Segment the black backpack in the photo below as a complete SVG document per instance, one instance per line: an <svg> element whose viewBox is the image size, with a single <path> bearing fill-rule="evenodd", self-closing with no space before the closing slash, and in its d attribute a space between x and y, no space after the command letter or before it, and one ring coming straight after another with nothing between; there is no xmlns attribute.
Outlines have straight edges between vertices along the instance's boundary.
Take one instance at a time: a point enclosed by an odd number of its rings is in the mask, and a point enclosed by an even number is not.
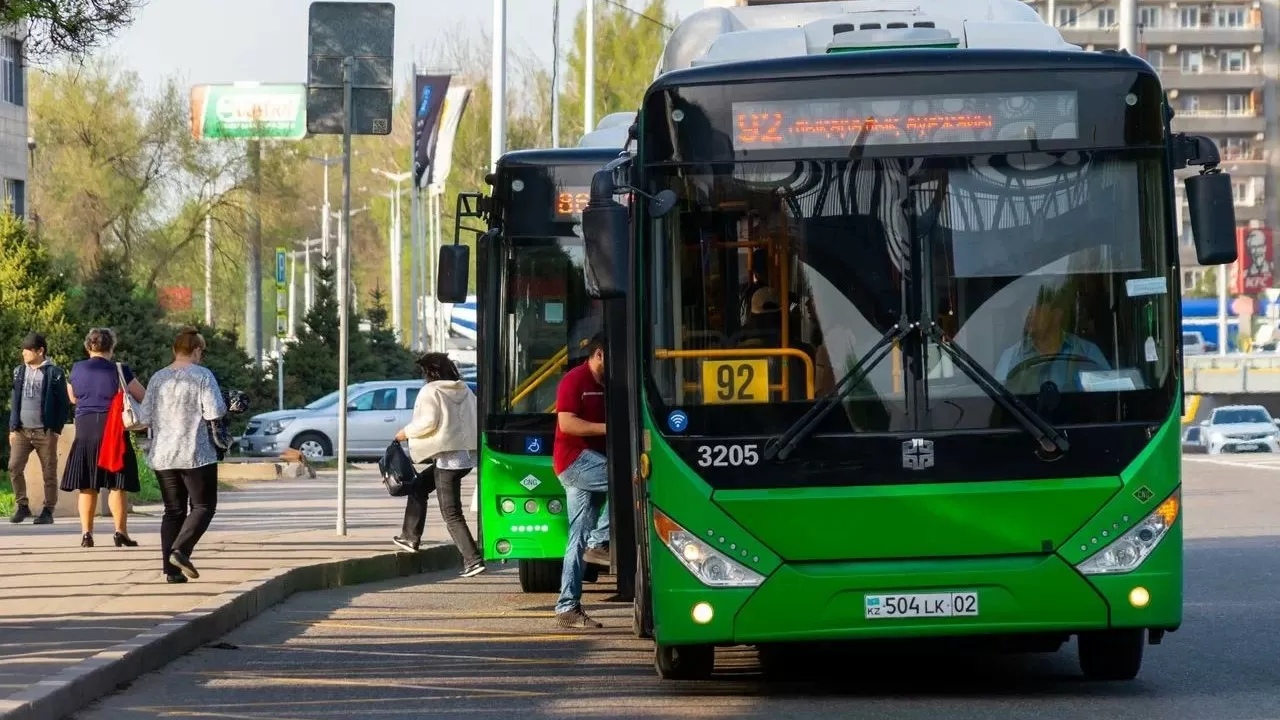
<svg viewBox="0 0 1280 720"><path fill-rule="evenodd" d="M426 485L427 494L435 490L434 463L428 463L425 469L420 472L416 470L408 453L400 442L393 440L377 463L385 487L392 497L402 497Z"/></svg>

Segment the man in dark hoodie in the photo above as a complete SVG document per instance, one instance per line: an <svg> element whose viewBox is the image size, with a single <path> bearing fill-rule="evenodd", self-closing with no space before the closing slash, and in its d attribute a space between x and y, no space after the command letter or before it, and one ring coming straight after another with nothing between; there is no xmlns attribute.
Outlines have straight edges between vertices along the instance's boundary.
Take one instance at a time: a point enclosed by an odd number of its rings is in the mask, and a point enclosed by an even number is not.
<svg viewBox="0 0 1280 720"><path fill-rule="evenodd" d="M37 333L31 333L22 342L23 363L14 369L10 421L10 461L9 470L17 507L11 523L20 523L32 516L28 501L25 471L31 452L35 451L41 464L44 489L44 507L34 524L51 524L58 495L57 460L58 437L63 431L70 409L66 373L48 359L45 339Z"/></svg>

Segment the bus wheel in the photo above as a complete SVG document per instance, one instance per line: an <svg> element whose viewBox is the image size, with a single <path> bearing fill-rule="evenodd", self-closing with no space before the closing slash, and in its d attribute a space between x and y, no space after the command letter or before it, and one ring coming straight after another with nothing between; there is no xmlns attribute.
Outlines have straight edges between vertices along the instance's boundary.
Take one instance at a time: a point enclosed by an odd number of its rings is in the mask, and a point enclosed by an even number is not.
<svg viewBox="0 0 1280 720"><path fill-rule="evenodd" d="M1145 631L1141 629L1127 629L1085 633L1078 634L1078 654L1081 668L1087 679L1105 681L1132 680L1138 675L1142 663L1145 640Z"/></svg>
<svg viewBox="0 0 1280 720"><path fill-rule="evenodd" d="M655 652L655 667L660 678L667 680L702 680L710 678L714 665L714 645L657 645Z"/></svg>
<svg viewBox="0 0 1280 720"><path fill-rule="evenodd" d="M559 591L562 565L562 560L549 560L545 559L537 560L526 559L519 561L519 578L522 591L526 593L550 593Z"/></svg>

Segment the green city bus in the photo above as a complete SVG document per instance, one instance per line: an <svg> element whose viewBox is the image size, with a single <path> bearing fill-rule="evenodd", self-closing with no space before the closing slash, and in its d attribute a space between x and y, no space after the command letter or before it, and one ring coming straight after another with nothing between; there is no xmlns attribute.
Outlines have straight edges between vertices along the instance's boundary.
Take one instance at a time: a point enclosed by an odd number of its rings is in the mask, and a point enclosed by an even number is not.
<svg viewBox="0 0 1280 720"><path fill-rule="evenodd" d="M593 173L618 155L618 149L570 149L521 150L502 155L489 179L491 194L461 193L455 222L475 217L488 225L477 242L478 374L481 433L478 503L482 552L486 561L518 561L521 586L525 592L558 592L567 536L564 492L553 471L551 457L554 433L556 389L565 372L584 359L584 342L601 330L600 301L589 298L584 290L581 215Z"/></svg>
<svg viewBox="0 0 1280 720"><path fill-rule="evenodd" d="M1210 140L1171 133L1169 108L1155 71L1128 53L909 49L712 64L663 74L648 88L637 121L638 152L615 160L595 178L584 220L589 290L598 298L627 298L626 335L632 350L606 367L634 378L625 399L610 395L610 428L632 427L641 536L636 593L640 632L656 640L656 667L664 678L699 678L712 673L715 645L757 645L767 663L803 641L979 637L1029 649L1056 649L1076 635L1083 674L1094 679L1135 678L1145 647L1182 623L1179 276L1174 211L1174 171L1193 164L1205 168L1186 182L1198 258L1206 265L1235 261L1231 188Z"/></svg>
<svg viewBox="0 0 1280 720"><path fill-rule="evenodd" d="M1011 649L1055 650L1075 636L1082 672L1092 679L1136 678L1145 648L1182 624L1180 278L1174 172L1199 168L1184 178L1189 225L1201 265L1231 264L1237 256L1231 184L1211 140L1170 130L1173 114L1154 69L1128 52L1080 52L1016 0L974 0L893 13L851 12L844 3L818 3L803 12L781 6L774 28L753 36L766 8L724 9L678 27L628 134L635 142L593 177L583 220L586 290L606 304L608 436L615 567L621 596L634 596L636 634L655 640L655 668L663 678L702 679L714 671L716 646L755 645L767 668L787 668L794 649L812 642L916 639L986 641ZM441 296L466 292L465 247L442 250ZM694 42L680 33L694 25L724 38ZM622 508L634 508L634 538L625 533Z"/></svg>

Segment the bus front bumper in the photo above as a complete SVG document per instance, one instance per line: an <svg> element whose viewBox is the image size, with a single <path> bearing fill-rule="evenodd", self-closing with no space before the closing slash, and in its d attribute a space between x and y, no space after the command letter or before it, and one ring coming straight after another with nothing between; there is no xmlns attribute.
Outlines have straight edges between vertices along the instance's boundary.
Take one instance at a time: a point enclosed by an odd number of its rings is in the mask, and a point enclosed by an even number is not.
<svg viewBox="0 0 1280 720"><path fill-rule="evenodd" d="M1182 621L1181 532L1165 539L1137 570L1125 574L1084 576L1058 555L880 561L783 563L756 588L712 588L701 585L663 548L653 556L655 577L669 579L654 588L655 638L659 644L755 644L787 642L925 638L1076 632L1114 628L1176 629ZM884 608L889 601L909 612L907 617Z"/></svg>

